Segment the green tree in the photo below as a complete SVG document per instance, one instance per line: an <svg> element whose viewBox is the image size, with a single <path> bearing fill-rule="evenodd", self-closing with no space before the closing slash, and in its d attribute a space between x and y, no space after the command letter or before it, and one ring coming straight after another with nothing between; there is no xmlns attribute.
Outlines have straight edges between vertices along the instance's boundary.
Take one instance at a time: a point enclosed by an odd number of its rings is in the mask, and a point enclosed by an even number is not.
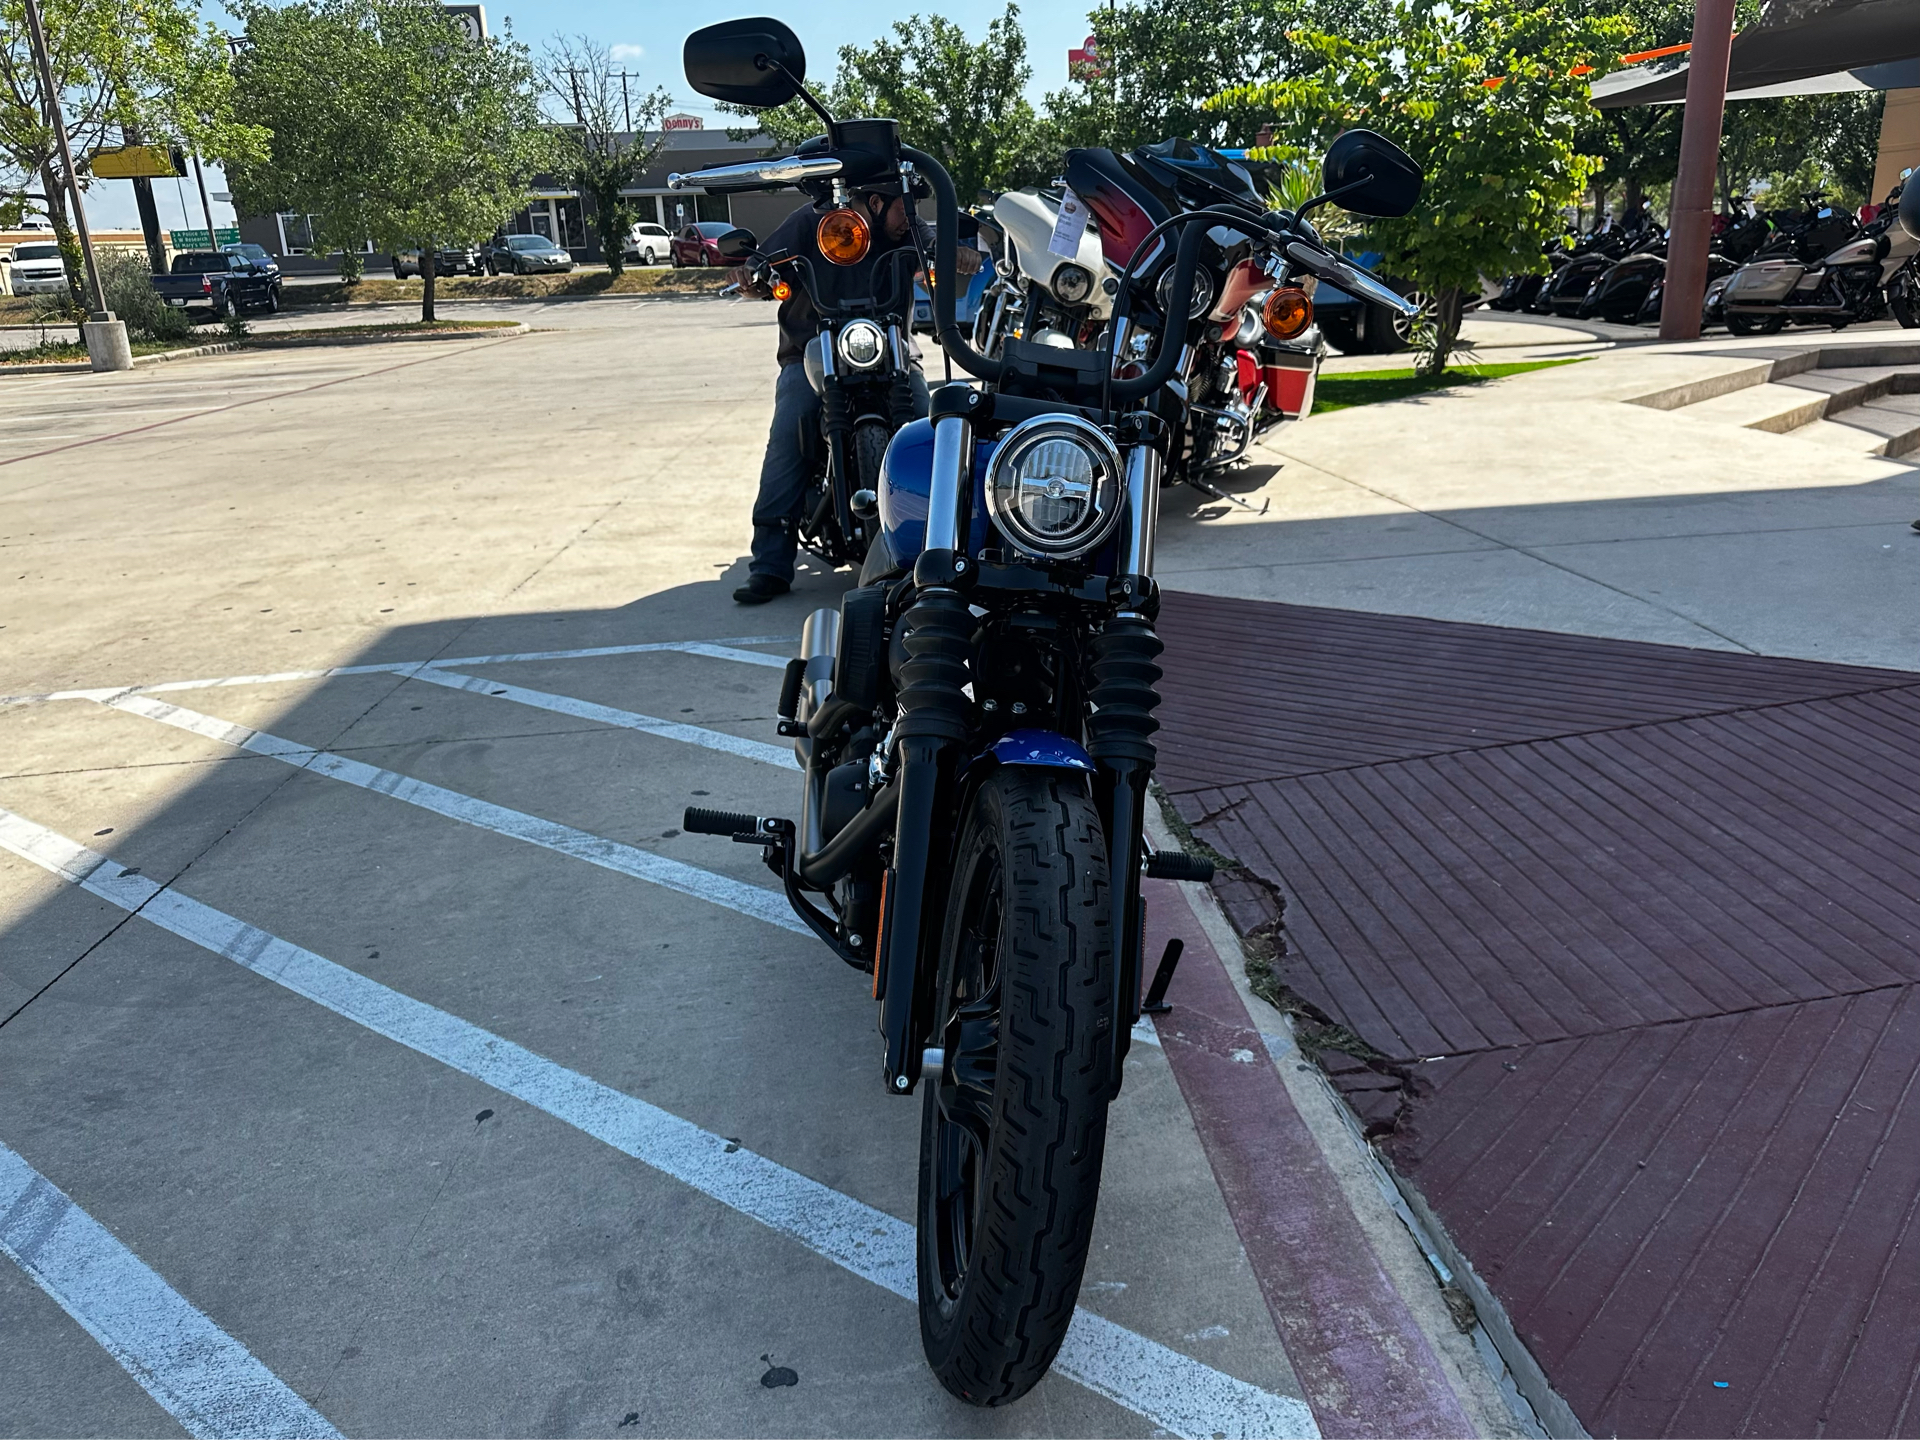
<svg viewBox="0 0 1920 1440"><path fill-rule="evenodd" d="M1465 298L1478 290L1481 276L1543 270L1545 247L1561 230L1560 210L1580 193L1597 160L1578 151L1577 137L1593 120L1587 78L1571 73L1582 64L1604 71L1628 31L1620 17L1581 16L1538 0L1396 0L1385 35L1360 42L1324 32L1298 31L1294 40L1322 62L1311 73L1226 93L1212 103L1221 108L1258 106L1270 109L1277 132L1276 159L1320 154L1339 131L1359 125L1377 129L1405 147L1426 174L1422 200L1406 218L1370 222L1367 234L1387 255L1387 266L1433 296L1433 343L1423 366L1438 375L1455 347Z"/></svg>
<svg viewBox="0 0 1920 1440"><path fill-rule="evenodd" d="M1320 63L1319 56L1294 40L1295 32L1312 29L1362 41L1380 35L1388 10L1381 0L1131 0L1130 4L1090 12L1088 21L1098 57L1092 66L1075 66L1067 87L1047 95L1046 113L1062 144L1127 149L1173 137L1232 146L1252 145L1269 114L1264 106L1233 103L1210 104L1208 99L1254 84L1298 75Z"/></svg>
<svg viewBox="0 0 1920 1440"><path fill-rule="evenodd" d="M665 141L644 142L644 133L658 130L672 103L669 93L659 87L634 99L623 87L609 50L584 37L554 36L540 62L540 80L551 104L567 119L560 130L566 149L566 167L574 174L604 256L614 276L622 273L624 242L642 213L636 198L622 193L653 163Z"/></svg>
<svg viewBox="0 0 1920 1440"><path fill-rule="evenodd" d="M236 69L239 106L273 131L265 155L227 167L240 206L258 213L289 211L313 215L316 239L323 247L357 248L366 240L389 252L418 246L423 253L423 321L435 319L434 250L438 244L473 242L494 233L526 199L530 177L560 159L560 148L540 113L535 68L528 50L508 36L472 42L432 0L300 0L280 7L264 0L232 0L248 39Z"/></svg>
<svg viewBox="0 0 1920 1440"><path fill-rule="evenodd" d="M216 28L203 23L188 0L69 0L41 6L54 82L58 87L82 190L90 183L82 157L132 131L152 143L179 143L202 154L250 156L264 148L265 130L236 120L226 45ZM71 311L76 319L86 310L82 257L66 198L67 183L28 39L23 0L0 0L0 211L38 209L46 213L67 261Z"/></svg>
<svg viewBox="0 0 1920 1440"><path fill-rule="evenodd" d="M995 191L1050 178L1060 157L1023 92L1032 74L1017 5L1009 3L978 44L969 41L961 27L941 16L914 16L894 23L891 33L866 46L842 46L835 79L822 90L825 102L837 117L880 116L899 120L904 142L932 154L949 171L964 204L981 190ZM820 120L800 102L757 113L760 128L779 143L790 145L821 132Z"/></svg>

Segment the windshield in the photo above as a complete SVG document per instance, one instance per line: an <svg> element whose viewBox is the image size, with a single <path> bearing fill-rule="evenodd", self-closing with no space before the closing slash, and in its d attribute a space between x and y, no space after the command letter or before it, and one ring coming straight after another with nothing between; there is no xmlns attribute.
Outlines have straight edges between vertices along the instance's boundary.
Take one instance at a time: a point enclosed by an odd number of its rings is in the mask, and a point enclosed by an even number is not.
<svg viewBox="0 0 1920 1440"><path fill-rule="evenodd" d="M59 259L61 255L56 244L27 244L16 247L13 258L18 261Z"/></svg>
<svg viewBox="0 0 1920 1440"><path fill-rule="evenodd" d="M231 269L229 256L223 253L191 252L175 256L171 265L171 274L201 273Z"/></svg>
<svg viewBox="0 0 1920 1440"><path fill-rule="evenodd" d="M223 247L227 253L236 254L255 261L266 261L272 259L262 245L247 243Z"/></svg>
<svg viewBox="0 0 1920 1440"><path fill-rule="evenodd" d="M522 235L508 236L508 244L511 249L520 250L542 250L558 248L549 240L542 236Z"/></svg>

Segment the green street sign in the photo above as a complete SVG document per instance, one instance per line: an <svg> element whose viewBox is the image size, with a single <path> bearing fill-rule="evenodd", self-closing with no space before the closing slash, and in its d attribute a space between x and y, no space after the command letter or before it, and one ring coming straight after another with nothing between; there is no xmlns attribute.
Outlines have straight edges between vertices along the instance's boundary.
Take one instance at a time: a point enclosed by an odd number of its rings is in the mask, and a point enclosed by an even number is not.
<svg viewBox="0 0 1920 1440"><path fill-rule="evenodd" d="M175 251L207 250L213 248L208 239L208 232L204 229L169 230L170 244ZM223 227L217 230L217 243L221 245L239 243L241 238L237 227Z"/></svg>

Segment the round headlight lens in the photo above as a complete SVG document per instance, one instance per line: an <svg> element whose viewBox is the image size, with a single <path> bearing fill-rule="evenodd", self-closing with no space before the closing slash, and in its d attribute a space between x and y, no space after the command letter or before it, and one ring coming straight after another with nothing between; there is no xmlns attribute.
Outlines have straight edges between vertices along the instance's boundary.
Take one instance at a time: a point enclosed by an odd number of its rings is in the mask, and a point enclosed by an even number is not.
<svg viewBox="0 0 1920 1440"><path fill-rule="evenodd" d="M1211 273L1197 267L1193 279L1188 318L1193 319L1205 314L1211 307L1214 294L1214 284ZM1156 288L1157 303L1163 314L1168 310L1177 266L1170 263L1163 272Z"/></svg>
<svg viewBox="0 0 1920 1440"><path fill-rule="evenodd" d="M869 369L879 364L885 352L885 337L878 325L866 320L855 320L842 327L838 335L838 350L843 362L855 369Z"/></svg>
<svg viewBox="0 0 1920 1440"><path fill-rule="evenodd" d="M1065 304L1079 304L1088 298L1093 288L1093 275L1079 264L1063 263L1054 272L1051 287L1058 298Z"/></svg>
<svg viewBox="0 0 1920 1440"><path fill-rule="evenodd" d="M1123 495L1120 455L1112 440L1095 424L1070 415L1047 415L1024 421L1008 432L993 456L986 481L989 507L997 527L1018 549L1035 556L1064 559L1084 555L1102 544L1119 521Z"/></svg>

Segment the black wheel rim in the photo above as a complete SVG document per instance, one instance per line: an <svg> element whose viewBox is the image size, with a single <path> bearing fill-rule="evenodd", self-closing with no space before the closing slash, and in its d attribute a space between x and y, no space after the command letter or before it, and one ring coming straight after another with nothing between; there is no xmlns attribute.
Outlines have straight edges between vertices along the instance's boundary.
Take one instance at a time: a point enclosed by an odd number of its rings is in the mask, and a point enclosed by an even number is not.
<svg viewBox="0 0 1920 1440"><path fill-rule="evenodd" d="M945 1001L943 1039L948 1061L936 1087L932 1232L935 1265L944 1300L956 1301L971 1260L986 1183L1000 1027L1000 969L998 961L1003 904L1003 876L997 853L990 850L978 855L968 878Z"/></svg>

